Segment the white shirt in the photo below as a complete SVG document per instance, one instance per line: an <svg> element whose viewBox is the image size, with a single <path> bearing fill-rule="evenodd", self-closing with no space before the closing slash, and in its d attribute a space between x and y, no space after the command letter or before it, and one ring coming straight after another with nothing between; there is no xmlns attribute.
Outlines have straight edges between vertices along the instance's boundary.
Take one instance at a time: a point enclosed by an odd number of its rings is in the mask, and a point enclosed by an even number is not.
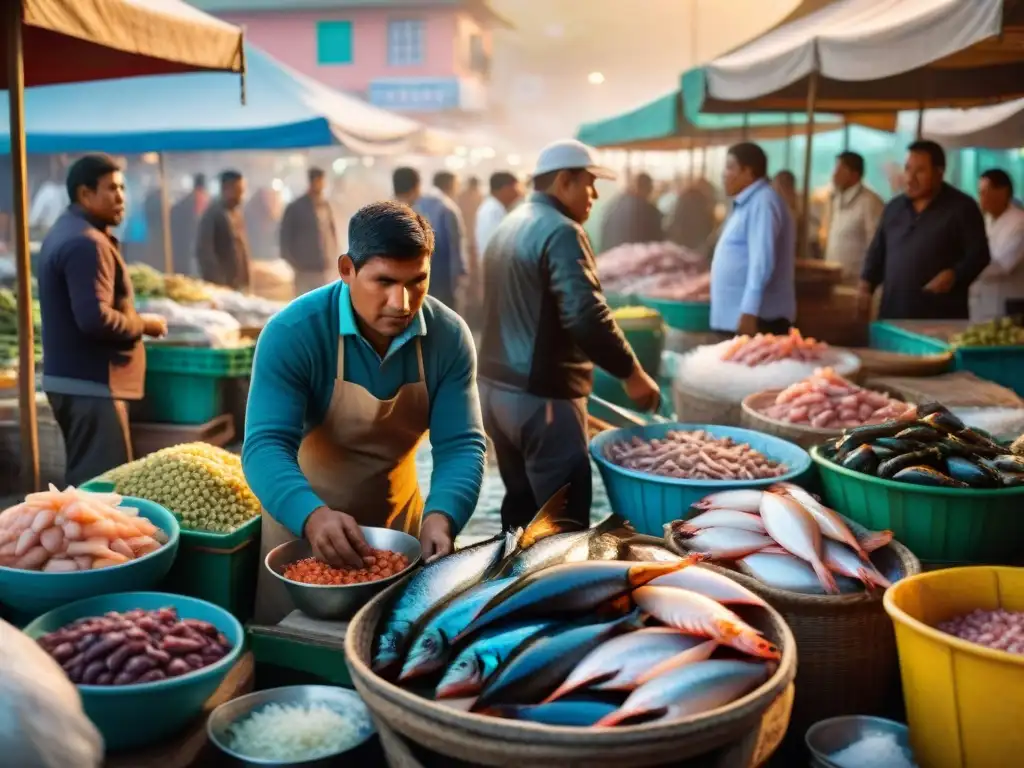
<svg viewBox="0 0 1024 768"><path fill-rule="evenodd" d="M1006 315L1006 300L1024 300L1024 269L1021 265L1024 260L1024 210L1013 204L997 218L986 215L986 228L991 256L991 262L971 286L970 295L970 318L972 322L984 322Z"/></svg>
<svg viewBox="0 0 1024 768"><path fill-rule="evenodd" d="M488 196L482 203L477 212L476 229L475 233L477 252L481 257L485 251L487 245L507 213L505 206L493 196Z"/></svg>
<svg viewBox="0 0 1024 768"><path fill-rule="evenodd" d="M47 181L42 184L34 197L30 208L29 219L30 226L49 230L64 211L69 203L66 187L52 181Z"/></svg>
<svg viewBox="0 0 1024 768"><path fill-rule="evenodd" d="M857 184L841 192L834 193L831 199L828 214L828 232L825 259L842 265L844 282L858 282L868 248L877 230L884 207L882 200L875 192L862 184Z"/></svg>

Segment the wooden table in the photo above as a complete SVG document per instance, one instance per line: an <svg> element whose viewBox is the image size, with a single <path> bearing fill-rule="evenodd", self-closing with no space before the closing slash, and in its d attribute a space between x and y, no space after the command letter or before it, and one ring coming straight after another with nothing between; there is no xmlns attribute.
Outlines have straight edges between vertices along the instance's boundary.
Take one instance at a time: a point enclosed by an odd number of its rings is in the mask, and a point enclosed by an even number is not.
<svg viewBox="0 0 1024 768"><path fill-rule="evenodd" d="M206 702L202 714L184 731L171 741L146 749L109 755L105 763L105 768L185 768L214 767L225 763L222 754L208 740L206 730L207 719L212 710L221 704L253 691L255 676L255 664L253 654L247 651L239 660L210 699Z"/></svg>

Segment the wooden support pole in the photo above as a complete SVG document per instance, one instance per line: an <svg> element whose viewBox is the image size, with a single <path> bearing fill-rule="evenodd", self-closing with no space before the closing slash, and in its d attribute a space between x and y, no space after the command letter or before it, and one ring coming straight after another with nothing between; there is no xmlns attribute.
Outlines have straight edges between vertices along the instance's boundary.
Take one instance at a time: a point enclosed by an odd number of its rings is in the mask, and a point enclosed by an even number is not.
<svg viewBox="0 0 1024 768"><path fill-rule="evenodd" d="M806 145L804 162L802 207L799 213L799 223L797 256L804 258L809 258L809 213L811 190L811 179L815 122L815 116L818 82L818 72L814 69L810 75L808 84L807 105L807 122Z"/></svg>

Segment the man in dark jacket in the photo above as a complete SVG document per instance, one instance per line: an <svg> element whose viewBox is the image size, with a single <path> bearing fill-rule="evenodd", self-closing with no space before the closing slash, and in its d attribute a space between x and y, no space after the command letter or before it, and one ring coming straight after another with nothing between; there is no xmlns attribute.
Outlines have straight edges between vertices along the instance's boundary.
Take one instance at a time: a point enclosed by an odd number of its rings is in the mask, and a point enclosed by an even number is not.
<svg viewBox="0 0 1024 768"><path fill-rule="evenodd" d="M614 178L614 174L598 165L595 151L575 140L554 142L541 152L533 181L536 192L503 220L488 244L483 260L485 317L480 352L479 381L485 428L493 442L506 492L501 511L504 527L521 527L561 486L570 485L566 516L588 524L592 492L588 451L586 402L591 391L594 363L623 381L630 399L645 411L657 408L660 395L657 385L641 367L602 296L594 255L583 227L596 197L595 178Z"/></svg>
<svg viewBox="0 0 1024 768"><path fill-rule="evenodd" d="M861 275L859 306L862 315L869 315L875 290L882 285L879 319L967 319L969 315L969 288L991 261L984 220L978 204L969 196L944 182L946 160L944 150L935 142L923 140L909 145L904 174L905 192L886 203L879 226L869 247Z"/></svg>
<svg viewBox="0 0 1024 768"><path fill-rule="evenodd" d="M307 192L290 203L285 210L280 226L280 249L282 258L294 269L296 294L302 295L337 279L337 260L340 256L334 219L330 205L324 196L325 174L322 169L313 167L308 172L309 186Z"/></svg>
<svg viewBox="0 0 1024 768"><path fill-rule="evenodd" d="M205 174L196 174L193 179L193 190L172 206L170 214L173 256L175 273L193 276L198 275L198 266L195 262L196 242L199 221L210 201Z"/></svg>
<svg viewBox="0 0 1024 768"><path fill-rule="evenodd" d="M131 282L116 239L109 232L123 220L125 205L123 174L113 159L102 155L87 155L74 163L67 174L67 190L72 203L55 224L42 243L38 276L43 333L43 385L66 444L66 481L76 486L132 459L126 400L141 400L144 388L145 354L141 343L142 335L161 336L168 330L163 317L136 313Z"/></svg>
<svg viewBox="0 0 1024 768"><path fill-rule="evenodd" d="M605 252L624 244L658 242L664 240L663 219L661 212L652 201L654 186L652 176L643 172L638 174L632 187L612 201L602 223L600 248Z"/></svg>
<svg viewBox="0 0 1024 768"><path fill-rule="evenodd" d="M208 282L245 292L250 290L250 250L241 205L245 192L245 180L239 171L227 170L220 175L220 196L207 207L200 220L196 246L197 262L201 277Z"/></svg>

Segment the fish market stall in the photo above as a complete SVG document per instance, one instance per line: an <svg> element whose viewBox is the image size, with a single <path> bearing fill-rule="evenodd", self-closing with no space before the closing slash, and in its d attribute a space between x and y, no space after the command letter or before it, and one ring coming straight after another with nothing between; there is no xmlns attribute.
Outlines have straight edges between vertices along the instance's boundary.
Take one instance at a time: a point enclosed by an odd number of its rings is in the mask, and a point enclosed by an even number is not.
<svg viewBox="0 0 1024 768"><path fill-rule="evenodd" d="M849 714L894 715L893 700L898 687L898 664L893 627L882 606L882 594L891 584L921 572L921 564L907 548L894 539L891 531L871 531L840 515L797 484L781 482L765 491L750 489L714 493L697 502L682 518L665 526L665 544L682 555L698 552L710 553L713 563L700 566L737 582L779 611L790 627L801 653L791 727L799 735L820 719Z"/></svg>
<svg viewBox="0 0 1024 768"><path fill-rule="evenodd" d="M674 372L673 399L678 418L685 422L735 426L740 424L743 400L750 395L770 389L787 387L811 375L820 367L830 367L841 376L855 376L859 369L859 360L851 353L802 335L795 328L787 335L759 334L752 336L737 336L727 341L695 348L677 359Z"/></svg>

